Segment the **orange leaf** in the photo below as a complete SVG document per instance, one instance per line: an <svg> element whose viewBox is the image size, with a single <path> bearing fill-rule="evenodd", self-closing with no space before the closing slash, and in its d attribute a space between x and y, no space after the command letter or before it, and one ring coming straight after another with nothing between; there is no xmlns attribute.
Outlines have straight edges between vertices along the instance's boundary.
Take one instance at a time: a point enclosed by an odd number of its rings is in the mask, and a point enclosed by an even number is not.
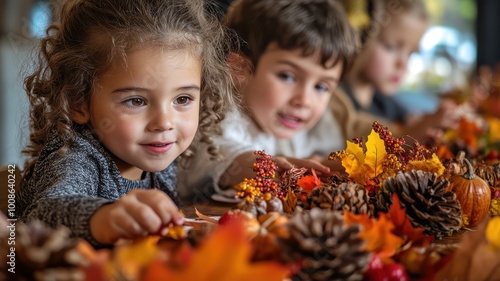
<svg viewBox="0 0 500 281"><path fill-rule="evenodd" d="M367 251L375 252L381 259L386 261L392 257L403 241L401 238L393 234L391 230L395 229L393 224L384 213L381 213L378 220L368 218L367 214L362 214L356 215L349 212L345 212L344 219L346 224L357 223L361 224L364 228L358 236L362 238L367 242L366 247Z"/></svg>
<svg viewBox="0 0 500 281"><path fill-rule="evenodd" d="M297 185L301 187L304 191L308 192L312 191L315 187L319 187L321 185L321 181L320 180L317 176L314 169L310 169L312 170L312 175L307 175L302 177L297 181Z"/></svg>
<svg viewBox="0 0 500 281"><path fill-rule="evenodd" d="M239 280L243 281L258 280L281 281L286 277L290 275L290 268L275 262L266 262L252 263L250 260L252 251L250 241L246 238L244 226L239 220L232 220L227 224L218 226L205 243L195 250L191 249L192 254L189 260L179 268L171 268L166 265L162 268L157 264L147 269L142 281L146 281L159 280L158 273L161 273L161 280L178 281L207 281L211 280L226 281Z"/></svg>
<svg viewBox="0 0 500 281"><path fill-rule="evenodd" d="M427 246L433 241L434 237L432 236L428 236L423 234L424 230L423 228L414 228L406 215L406 209L401 207L400 202L398 196L394 193L392 197L392 204L387 214L387 215L395 226L395 228L393 232L397 235L404 237L407 242L412 241L413 245L420 246Z"/></svg>
<svg viewBox="0 0 500 281"><path fill-rule="evenodd" d="M127 278L137 278L142 269L147 265L157 256L158 252L157 243L159 239L159 236L150 236L136 240L129 244L117 247L114 252L114 257L110 265L110 272L122 272Z"/></svg>

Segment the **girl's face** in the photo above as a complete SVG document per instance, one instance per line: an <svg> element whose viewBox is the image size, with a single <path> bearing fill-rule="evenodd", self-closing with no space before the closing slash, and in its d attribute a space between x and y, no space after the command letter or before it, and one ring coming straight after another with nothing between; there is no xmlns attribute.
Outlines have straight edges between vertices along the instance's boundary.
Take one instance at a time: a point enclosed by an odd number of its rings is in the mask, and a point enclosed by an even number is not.
<svg viewBox="0 0 500 281"><path fill-rule="evenodd" d="M130 179L139 179L143 171L161 171L170 165L191 143L197 130L199 119L201 76L201 65L200 60L187 50L166 51L155 48L148 48L129 53L125 62L116 64L100 76L94 91L87 111L91 127L97 133L105 147L111 152L122 175Z"/></svg>
<svg viewBox="0 0 500 281"><path fill-rule="evenodd" d="M246 104L255 123L265 132L279 138L292 138L298 131L314 126L325 111L332 92L336 87L341 75L342 63L337 63L334 67L326 69L319 63L319 55L304 57L299 50L290 51L278 48L275 44L271 44L261 57L254 73L247 73L245 80L245 85L241 90Z"/></svg>
<svg viewBox="0 0 500 281"><path fill-rule="evenodd" d="M395 15L391 20L387 26L381 26L379 35L368 45L366 50L361 55L364 67L362 75L366 81L374 85L382 93L390 95L397 91L407 68L407 63L409 58L412 53L418 51L419 46L419 42L427 27L426 21L414 15L404 14Z"/></svg>

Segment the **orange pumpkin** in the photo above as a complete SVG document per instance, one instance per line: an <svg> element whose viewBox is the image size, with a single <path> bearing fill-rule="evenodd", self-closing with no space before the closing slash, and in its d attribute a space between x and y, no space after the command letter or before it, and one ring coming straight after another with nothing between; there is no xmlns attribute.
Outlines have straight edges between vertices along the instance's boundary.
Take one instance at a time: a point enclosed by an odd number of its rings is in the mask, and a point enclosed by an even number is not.
<svg viewBox="0 0 500 281"><path fill-rule="evenodd" d="M456 194L457 199L460 203L463 216L463 222L464 226L472 227L478 224L488 213L491 200L491 192L488 183L476 175L472 166L468 159L464 159L467 168L465 173L462 175L455 175L450 177L450 189Z"/></svg>

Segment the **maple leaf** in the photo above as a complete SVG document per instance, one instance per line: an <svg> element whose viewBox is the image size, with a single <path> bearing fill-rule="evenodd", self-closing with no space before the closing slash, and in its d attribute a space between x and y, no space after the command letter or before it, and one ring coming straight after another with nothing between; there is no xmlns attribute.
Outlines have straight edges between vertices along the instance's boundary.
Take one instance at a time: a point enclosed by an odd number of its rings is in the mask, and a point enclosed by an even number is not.
<svg viewBox="0 0 500 281"><path fill-rule="evenodd" d="M308 192L312 191L315 187L319 187L321 185L321 181L320 180L317 176L314 169L311 169L312 173L312 175L309 175L303 176L297 181L297 185L301 187L304 191Z"/></svg>
<svg viewBox="0 0 500 281"><path fill-rule="evenodd" d="M398 195L394 193L392 197L392 203L388 212L387 211L387 215L394 225L395 227L393 233L399 236L404 237L405 242L412 242L416 246L427 246L433 241L434 237L425 235L423 233L425 229L423 228L414 228L406 215L406 209L401 207Z"/></svg>
<svg viewBox="0 0 500 281"><path fill-rule="evenodd" d="M374 178L379 175L382 171L382 167L383 161L386 155L385 143L380 137L378 133L376 133L372 128L372 130L365 145L367 149L365 155L366 155L364 167L370 168L367 175L371 178Z"/></svg>
<svg viewBox="0 0 500 281"><path fill-rule="evenodd" d="M384 141L380 138L379 134L372 129L367 141L365 144L366 152L357 144L350 141L346 141L347 146L344 154L342 154L341 162L346 171L353 180L364 185L366 179L374 178L384 171L382 165L387 153L386 152Z"/></svg>
<svg viewBox="0 0 500 281"><path fill-rule="evenodd" d="M157 244L160 237L158 236L149 236L133 241L132 243L116 247L114 251L114 256L109 266L109 272L111 275L122 274L127 278L134 279L138 277L143 268L144 268L157 256L158 252Z"/></svg>
<svg viewBox="0 0 500 281"><path fill-rule="evenodd" d="M238 220L233 220L225 225L218 226L207 240L195 250L191 248L186 248L189 253L184 253L184 263L179 268L170 268L166 264L152 263L146 270L145 274L141 280L144 281L163 280L176 281L209 281L213 280L222 281L228 281L239 280L243 281L258 280L281 281L291 273L291 267L280 264L276 262L256 262L254 263L250 261L252 252L250 241L246 238L244 227Z"/></svg>
<svg viewBox="0 0 500 281"><path fill-rule="evenodd" d="M363 239L367 242L366 246L366 250L376 253L383 261L387 262L395 254L397 250L402 244L403 240L392 232L395 226L385 213L380 213L380 216L378 220L368 218L367 214L362 214L356 215L347 211L344 215L345 224L358 223L362 225L363 229L359 235L359 237Z"/></svg>
<svg viewBox="0 0 500 281"><path fill-rule="evenodd" d="M420 170L433 173L438 173L436 174L441 175L445 172L445 168L439 158L434 152L432 156L430 159L420 160L409 161L409 169Z"/></svg>

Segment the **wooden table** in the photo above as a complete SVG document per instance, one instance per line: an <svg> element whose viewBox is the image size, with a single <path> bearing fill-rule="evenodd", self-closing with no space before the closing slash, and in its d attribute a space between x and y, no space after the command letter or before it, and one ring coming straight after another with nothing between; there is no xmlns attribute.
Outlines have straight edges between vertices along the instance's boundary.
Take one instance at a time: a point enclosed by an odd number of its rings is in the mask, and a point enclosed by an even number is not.
<svg viewBox="0 0 500 281"><path fill-rule="evenodd" d="M184 213L187 218L194 218L198 217L196 214L195 208L200 212L205 215L210 216L220 216L226 212L236 207L236 203L225 203L217 202L212 200L208 200L203 202L182 202L180 208Z"/></svg>

